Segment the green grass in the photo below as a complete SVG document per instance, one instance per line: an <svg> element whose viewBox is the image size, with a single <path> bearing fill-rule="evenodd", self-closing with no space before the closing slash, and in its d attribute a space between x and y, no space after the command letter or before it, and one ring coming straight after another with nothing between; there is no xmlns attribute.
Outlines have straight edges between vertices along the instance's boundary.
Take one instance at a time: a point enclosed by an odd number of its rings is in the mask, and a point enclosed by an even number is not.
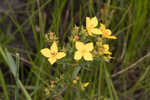
<svg viewBox="0 0 150 100"><path fill-rule="evenodd" d="M150 57L148 56L141 61L137 63L135 62L137 61L150 52L150 45L149 47L150 39L150 18L149 20L150 14L149 15L150 7L150 0L104 0L107 2L102 2L102 0L29 0L21 5L17 5L19 9L15 10L14 8L9 2L9 0L5 0L7 1L8 9L5 11L0 11L0 15L3 15L0 18L0 57L1 55L0 64L0 99L8 100L12 98L16 100L48 100L71 100L101 100L102 96L109 98L109 100L149 100L150 94L150 76L149 65ZM81 62L77 67L70 63L61 65L60 63L53 66L51 66L45 58L41 55L40 50L43 48L48 46L44 40L44 34L50 31L55 32L60 38L61 43L64 44L68 42L68 38L71 34L71 30L75 24L79 26L85 25L85 16L91 16L89 17L97 16L98 19L104 23L112 30L112 34L117 36L119 38L116 40L107 41L111 44L111 49L114 58L111 63L104 63L102 60L100 65L97 61L92 63L93 66L87 63L87 65ZM49 80L53 80L57 77L61 77L59 76L64 75L65 82L79 75L82 82L90 82L89 86L87 87L85 91L81 91L75 88L69 84L67 85L62 81L58 83L61 88L57 89L55 95L50 96L46 96L44 90L45 86L50 88ZM110 77L118 72L127 68L133 63L134 67L114 77ZM17 68L19 68L19 76L17 76ZM17 52L20 56L14 56ZM70 75L71 72L74 75ZM16 91L22 91L21 93Z"/></svg>

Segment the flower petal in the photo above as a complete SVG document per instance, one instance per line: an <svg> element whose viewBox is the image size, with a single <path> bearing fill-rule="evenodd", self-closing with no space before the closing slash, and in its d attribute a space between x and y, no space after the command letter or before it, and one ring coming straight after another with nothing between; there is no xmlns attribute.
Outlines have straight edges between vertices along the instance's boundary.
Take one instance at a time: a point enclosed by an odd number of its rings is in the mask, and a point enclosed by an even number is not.
<svg viewBox="0 0 150 100"><path fill-rule="evenodd" d="M93 28L97 26L98 25L98 21L96 17L90 18L91 17L86 17L86 28L88 29L89 28Z"/></svg>
<svg viewBox="0 0 150 100"><path fill-rule="evenodd" d="M103 45L104 49L104 54L112 55L111 54L111 52L109 50L109 45L107 44L105 44Z"/></svg>
<svg viewBox="0 0 150 100"><path fill-rule="evenodd" d="M84 83L83 84L82 83L83 87L87 87L89 84L89 82Z"/></svg>
<svg viewBox="0 0 150 100"><path fill-rule="evenodd" d="M74 57L75 60L80 60L82 57L82 53L78 51L76 51Z"/></svg>
<svg viewBox="0 0 150 100"><path fill-rule="evenodd" d="M97 28L93 28L92 30L91 28L91 32L94 34L98 34L96 35L101 34L102 34L101 30Z"/></svg>
<svg viewBox="0 0 150 100"><path fill-rule="evenodd" d="M109 50L109 45L108 44L104 44L103 46L105 51Z"/></svg>
<svg viewBox="0 0 150 100"><path fill-rule="evenodd" d="M93 25L93 28L97 26L98 24L98 20L96 16L92 18L91 17L90 23L92 27Z"/></svg>
<svg viewBox="0 0 150 100"><path fill-rule="evenodd" d="M78 49L76 50L80 50L84 48L85 47L84 43L78 41L75 43L75 47Z"/></svg>
<svg viewBox="0 0 150 100"><path fill-rule="evenodd" d="M90 18L88 17L86 17L86 27L87 29L90 25Z"/></svg>
<svg viewBox="0 0 150 100"><path fill-rule="evenodd" d="M49 64L54 64L56 62L56 58L54 57L52 57L47 60L51 63Z"/></svg>
<svg viewBox="0 0 150 100"><path fill-rule="evenodd" d="M45 48L40 51L42 55L46 57L50 57L51 55L50 50L47 48Z"/></svg>
<svg viewBox="0 0 150 100"><path fill-rule="evenodd" d="M93 57L91 53L89 52L88 52L83 55L84 59L88 61L92 61L93 59Z"/></svg>
<svg viewBox="0 0 150 100"><path fill-rule="evenodd" d="M112 30L106 29L104 34L111 35L112 32L110 31Z"/></svg>
<svg viewBox="0 0 150 100"><path fill-rule="evenodd" d="M110 55L113 54L109 51L104 51L104 54Z"/></svg>
<svg viewBox="0 0 150 100"><path fill-rule="evenodd" d="M88 35L90 35L91 37L92 33L90 28L89 27L87 30Z"/></svg>
<svg viewBox="0 0 150 100"><path fill-rule="evenodd" d="M86 46L86 50L91 51L94 49L93 43L91 42L92 43L87 43Z"/></svg>
<svg viewBox="0 0 150 100"><path fill-rule="evenodd" d="M63 52L58 52L56 56L57 59L60 59L66 56L67 55Z"/></svg>
<svg viewBox="0 0 150 100"><path fill-rule="evenodd" d="M113 36L107 36L107 38L112 39L117 39L117 37Z"/></svg>
<svg viewBox="0 0 150 100"><path fill-rule="evenodd" d="M105 30L106 29L104 24L100 24L100 30Z"/></svg>
<svg viewBox="0 0 150 100"><path fill-rule="evenodd" d="M51 51L58 52L58 48L56 42L53 42L52 46L51 47Z"/></svg>

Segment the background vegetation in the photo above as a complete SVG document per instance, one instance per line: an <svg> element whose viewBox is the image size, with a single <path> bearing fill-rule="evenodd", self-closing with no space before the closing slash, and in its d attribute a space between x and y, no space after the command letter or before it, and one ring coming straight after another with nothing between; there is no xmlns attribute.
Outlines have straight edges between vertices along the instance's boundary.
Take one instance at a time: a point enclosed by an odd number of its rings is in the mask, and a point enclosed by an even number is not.
<svg viewBox="0 0 150 100"><path fill-rule="evenodd" d="M101 96L105 96L109 100L149 100L150 96L150 35L150 0L19 0L5 0L0 2L0 55L0 100L27 100L31 98L34 100L47 100L48 98L51 100L99 100ZM102 83L99 82L99 67L91 66L93 70L90 72L86 71L81 73L81 80L86 81L92 80L92 85L89 85L84 92L79 92L74 95L74 89L70 87L66 88L64 87L66 91L60 90L63 92L58 94L51 97L46 96L44 90L45 86L48 86L48 81L55 78L59 76L60 74L57 69L61 69L62 66L57 65L51 66L45 58L40 54L40 50L47 45L44 40L44 34L50 31L54 32L59 36L62 43L68 41L68 37L71 35L71 31L75 24L79 26L85 25L85 19L86 15L91 17L96 16L101 22L106 24L106 26L112 30L113 35L117 36L119 39L112 41L108 41L111 45L111 49L114 58L108 63L105 65L108 70L103 75L107 76L106 82ZM103 84L103 86L98 87L98 84ZM100 92L99 89L103 89Z"/></svg>

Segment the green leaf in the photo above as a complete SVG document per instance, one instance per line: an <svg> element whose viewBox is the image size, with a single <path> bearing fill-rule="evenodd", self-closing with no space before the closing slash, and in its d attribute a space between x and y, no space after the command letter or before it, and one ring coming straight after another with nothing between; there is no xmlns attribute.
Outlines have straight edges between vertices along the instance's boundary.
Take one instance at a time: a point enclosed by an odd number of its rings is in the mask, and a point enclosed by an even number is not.
<svg viewBox="0 0 150 100"><path fill-rule="evenodd" d="M15 78L16 78L17 74L17 67L13 58L10 53L9 53L7 49L5 49L6 54L8 62L9 67Z"/></svg>

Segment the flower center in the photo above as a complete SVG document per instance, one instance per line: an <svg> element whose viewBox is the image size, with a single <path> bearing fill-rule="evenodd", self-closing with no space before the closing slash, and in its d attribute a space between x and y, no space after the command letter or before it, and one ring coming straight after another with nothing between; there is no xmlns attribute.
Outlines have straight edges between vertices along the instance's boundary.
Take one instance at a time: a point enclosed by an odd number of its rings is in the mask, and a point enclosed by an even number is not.
<svg viewBox="0 0 150 100"><path fill-rule="evenodd" d="M51 52L51 54L54 58L57 54L56 52Z"/></svg>
<svg viewBox="0 0 150 100"><path fill-rule="evenodd" d="M87 50L86 49L82 49L81 51L83 55L86 51L87 53Z"/></svg>

